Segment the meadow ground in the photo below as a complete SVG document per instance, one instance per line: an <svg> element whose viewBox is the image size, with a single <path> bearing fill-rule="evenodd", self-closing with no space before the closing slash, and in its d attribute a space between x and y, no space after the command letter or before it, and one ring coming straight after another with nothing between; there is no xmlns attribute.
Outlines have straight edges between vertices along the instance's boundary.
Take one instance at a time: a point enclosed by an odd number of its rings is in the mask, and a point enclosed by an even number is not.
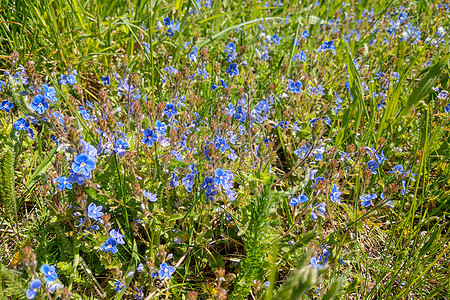
<svg viewBox="0 0 450 300"><path fill-rule="evenodd" d="M450 9L448 1L251 1L179 0L175 1L139 0L4 0L0 8L0 299L446 299L450 298L448 214L450 206L450 147L449 47Z"/></svg>

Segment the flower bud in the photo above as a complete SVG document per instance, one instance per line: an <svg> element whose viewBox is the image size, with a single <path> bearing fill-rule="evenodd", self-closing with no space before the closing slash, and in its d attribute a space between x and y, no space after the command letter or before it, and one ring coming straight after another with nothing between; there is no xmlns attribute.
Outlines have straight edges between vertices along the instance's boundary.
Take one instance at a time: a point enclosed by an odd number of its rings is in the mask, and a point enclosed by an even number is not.
<svg viewBox="0 0 450 300"><path fill-rule="evenodd" d="M216 299L222 300L227 299L227 295L228 291L223 288L219 287L217 292L215 296Z"/></svg>
<svg viewBox="0 0 450 300"><path fill-rule="evenodd" d="M215 270L215 275L219 282L220 282L225 280L224 275L225 277L225 270L224 268L220 268Z"/></svg>
<svg viewBox="0 0 450 300"><path fill-rule="evenodd" d="M23 262L33 270L36 268L37 264L36 257L31 247L27 246L22 249L23 257Z"/></svg>
<svg viewBox="0 0 450 300"><path fill-rule="evenodd" d="M262 286L261 285L261 281L259 280L253 280L253 288L255 292L256 292L260 290L261 290Z"/></svg>
<svg viewBox="0 0 450 300"><path fill-rule="evenodd" d="M356 148L356 145L354 144L350 144L349 146L348 144L347 151L349 154L350 154L354 152Z"/></svg>
<svg viewBox="0 0 450 300"><path fill-rule="evenodd" d="M359 154L362 155L366 153L366 150L364 146L360 146L358 149Z"/></svg>
<svg viewBox="0 0 450 300"><path fill-rule="evenodd" d="M366 182L368 182L371 178L373 174L369 169L365 169L364 174L363 172L363 177Z"/></svg>
<svg viewBox="0 0 450 300"><path fill-rule="evenodd" d="M196 291L190 291L189 293L188 291L186 298L187 296L187 300L196 300L198 296L198 292Z"/></svg>
<svg viewBox="0 0 450 300"><path fill-rule="evenodd" d="M76 92L77 92L81 99L82 100L84 99L84 95L82 87L77 84L76 83L73 87Z"/></svg>
<svg viewBox="0 0 450 300"><path fill-rule="evenodd" d="M30 76L34 76L35 72L35 65L34 61L28 61L25 65L25 69L28 75Z"/></svg>
<svg viewBox="0 0 450 300"><path fill-rule="evenodd" d="M19 56L19 52L16 51L12 53L10 57L10 62L12 65L13 66L17 63Z"/></svg>

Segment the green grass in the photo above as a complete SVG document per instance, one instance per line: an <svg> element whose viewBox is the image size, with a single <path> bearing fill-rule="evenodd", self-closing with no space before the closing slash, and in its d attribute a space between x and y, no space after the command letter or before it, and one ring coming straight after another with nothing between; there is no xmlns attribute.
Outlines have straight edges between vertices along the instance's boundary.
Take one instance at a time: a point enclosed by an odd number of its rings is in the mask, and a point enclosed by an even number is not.
<svg viewBox="0 0 450 300"><path fill-rule="evenodd" d="M197 1L160 1L8 0L0 9L0 79L6 83L0 98L15 104L11 112L0 111L0 295L8 299L26 299L25 292L33 278L45 279L38 269L44 263L57 266L59 281L64 287L53 295L41 288L36 299L132 299L142 286L144 299L188 299L188 293L196 291L200 299L445 299L449 292L449 258L448 214L450 206L449 115L444 109L450 102L438 92L449 89L449 35L436 36L438 28L449 29L448 10L426 1L351 1L344 6L340 1L284 1L282 6L255 1L213 1L210 8ZM97 129L106 133L116 142L118 129L126 134L129 147L124 158L112 150L98 156L93 178L66 191L58 191L56 178L69 175L75 155L83 151L81 139L95 146L108 140ZM141 142L143 129L156 126L156 120L170 122L162 113L167 103L178 100L187 97L166 136L171 140L167 147L158 142L150 148ZM238 199L229 202L224 187L219 188L214 202L205 202L205 190L199 187L206 176L213 177L217 168L233 171L234 177L231 187ZM54 88L58 99L43 116L30 109L33 93L45 83ZM116 254L99 252L111 228L120 228L125 241ZM240 63L238 76L230 77L225 71L229 66L223 48L232 41L236 46L236 61ZM170 187L173 171L181 182L194 162L197 172L191 192L183 186ZM141 92L135 100L127 93L118 96L114 71ZM248 121L263 98L273 102L268 118L256 123ZM229 103L251 107L243 124L224 113ZM396 20L403 6L409 17L394 36L387 33L389 19ZM20 118L34 117L33 139L12 125ZM171 280L159 280L153 275L164 261L177 268ZM421 37L417 42L399 40L409 22L420 29ZM166 16L179 21L180 31L170 38L160 24ZM367 161L376 159L370 148L389 159L373 174L367 170ZM86 207L92 202L103 207L102 223L89 218ZM320 269L309 266L312 257L322 256L325 244L329 252L328 264ZM215 137L225 138L236 154L236 161L217 148ZM60 75L77 69L77 85L59 85ZM22 64L31 84L25 85L12 78ZM362 207L360 197L375 192L378 196L371 207ZM288 79L302 82L302 93L293 93L288 87ZM312 217L318 203L326 203L326 213L315 221ZM341 205L332 201L331 190L335 183L341 192ZM262 33L280 36L280 45L265 42ZM48 113L57 111L67 116L64 127ZM336 49L318 53L319 46L332 39ZM309 201L290 207L291 197L306 195ZM400 163L408 172L403 176L387 172ZM80 106L87 108L102 122L84 118ZM293 151L308 145L315 147L304 153L312 156L303 158ZM312 187L311 170L326 179ZM202 65L209 74L208 78L192 77ZM143 196L143 189L157 195L155 204ZM292 42L300 39L305 29L311 35L297 46ZM306 55L306 63L292 60L302 50ZM195 43L198 48L197 60L188 59ZM112 86L104 87L100 79L109 74ZM373 93L385 93L385 108L378 108L381 98ZM382 193L395 207L389 208L380 201ZM340 112L335 113L337 93L342 100ZM120 293L114 290L116 280L126 286ZM179 70L175 76L164 69L170 66ZM289 129L276 126L281 121L288 121ZM323 86L323 95L308 89ZM323 160L314 159L323 145ZM171 150L181 153L184 161L177 160ZM260 59L268 46L269 60ZM229 131L238 136L231 144ZM182 139L192 151L179 146ZM222 87L219 79L224 79L228 87ZM135 270L141 262L145 271ZM98 224L98 231L86 230ZM27 89L29 97L18 94ZM84 216L84 225L76 227ZM209 150L210 161L203 151Z"/></svg>

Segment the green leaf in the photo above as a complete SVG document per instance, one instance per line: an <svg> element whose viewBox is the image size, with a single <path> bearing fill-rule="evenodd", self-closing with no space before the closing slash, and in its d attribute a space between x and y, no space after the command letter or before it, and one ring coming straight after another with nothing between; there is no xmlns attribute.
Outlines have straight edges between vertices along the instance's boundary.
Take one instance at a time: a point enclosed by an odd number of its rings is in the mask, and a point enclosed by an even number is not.
<svg viewBox="0 0 450 300"><path fill-rule="evenodd" d="M404 107L399 111L395 117L395 119L389 122L397 108L404 81L406 80L407 75L411 70L413 63L412 61L401 77L400 80L396 85L394 91L391 96L383 113L378 132L378 138L382 136L384 130L390 122L391 128L398 123L402 116L406 115L411 109L415 105L426 96L430 93L432 87L436 85L443 70L447 64L448 57L445 58L428 69L425 75L410 95Z"/></svg>
<svg viewBox="0 0 450 300"><path fill-rule="evenodd" d="M447 64L447 58L446 58L433 65L430 69L422 79L417 86L413 91L408 98L406 105L399 113L396 118L397 120L402 116L408 113L410 109L426 96L430 93L431 89L436 85L439 79L440 75L444 68Z"/></svg>
<svg viewBox="0 0 450 300"><path fill-rule="evenodd" d="M364 113L368 122L369 120L369 115L365 104L364 103L364 91L361 78L359 73L353 61L350 51L347 51L347 60L349 79L350 89L353 100L346 112L346 114L344 115L342 127L336 139L336 144L341 145L343 141L345 135L348 135L347 127L352 123L352 120L354 120L354 124L353 129L355 133L358 131L361 121L363 112ZM355 119L352 118L354 114L356 114Z"/></svg>
<svg viewBox="0 0 450 300"><path fill-rule="evenodd" d="M182 7L183 3L183 1L181 0L176 0L175 9L176 10L180 12L181 12Z"/></svg>
<svg viewBox="0 0 450 300"><path fill-rule="evenodd" d="M343 276L342 276L337 279L335 279L332 285L325 294L324 294L322 299L325 300L330 300L335 299L338 295L338 293L340 290L341 289L344 278Z"/></svg>
<svg viewBox="0 0 450 300"><path fill-rule="evenodd" d="M58 147L59 146L54 146L52 150L50 150L50 151L44 159L36 169L32 175L27 181L26 185L27 189L31 188L32 185L34 181L35 180L43 173L44 173L49 166L54 155L55 154Z"/></svg>

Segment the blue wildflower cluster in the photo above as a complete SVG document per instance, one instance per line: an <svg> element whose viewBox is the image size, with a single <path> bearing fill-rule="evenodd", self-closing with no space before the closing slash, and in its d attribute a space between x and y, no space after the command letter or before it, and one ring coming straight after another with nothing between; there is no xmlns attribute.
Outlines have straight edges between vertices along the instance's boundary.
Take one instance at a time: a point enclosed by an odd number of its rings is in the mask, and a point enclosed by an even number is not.
<svg viewBox="0 0 450 300"><path fill-rule="evenodd" d="M99 6L98 15L89 13L72 19L79 24L59 41L33 30L35 43L50 43L44 47L33 47L33 53L10 53L0 76L0 209L5 213L4 230L5 277L20 289L12 298L44 299L97 298L149 299L262 298L270 291L276 297L289 299L287 287L298 270L307 279L305 292L297 298L333 297L381 298L437 295L445 298L440 280L425 280L424 269L445 279L446 225L448 178L450 96L448 90L448 4L390 4L389 10L374 3L341 3L265 1L255 8L250 2L234 3L197 0L127 5L124 9L106 7L108 15ZM398 245L427 245L434 250L408 248L408 256L398 252ZM17 23L0 21L0 28L7 35ZM276 261L279 282L267 282ZM64 45L78 40L71 55L66 55ZM369 261L373 254L386 253L385 259ZM425 21L418 12L424 9L433 21ZM354 278L372 278L376 287ZM5 50L18 43L4 41ZM303 267L290 273L303 258ZM378 290L379 284L394 276L385 286ZM22 61L30 56L38 63ZM433 223L422 221L431 214ZM92 27L96 33L83 33Z"/></svg>

